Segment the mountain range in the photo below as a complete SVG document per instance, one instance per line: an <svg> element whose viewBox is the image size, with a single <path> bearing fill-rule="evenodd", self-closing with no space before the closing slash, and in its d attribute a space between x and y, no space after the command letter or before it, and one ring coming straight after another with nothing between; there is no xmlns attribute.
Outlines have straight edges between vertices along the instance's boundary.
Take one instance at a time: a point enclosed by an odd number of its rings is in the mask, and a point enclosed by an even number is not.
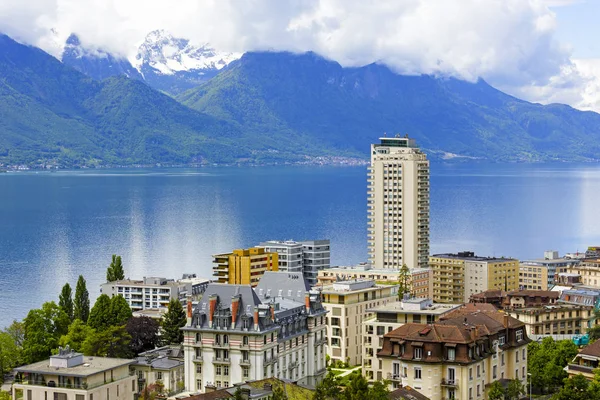
<svg viewBox="0 0 600 400"><path fill-rule="evenodd" d="M474 83L430 76L402 76L377 63L359 68L344 68L313 53L253 53L225 56L207 45L200 50L159 30L147 38L133 63L100 50L86 51L75 35L69 38L60 61L36 48L20 44L0 34L0 164L53 162L64 166L155 163L262 163L305 162L312 157L340 156L367 159L370 144L384 134L409 133L432 158L473 159L499 161L587 161L600 159L600 114L583 112L564 105L540 105L517 99L495 89L482 80ZM198 80L183 79L184 85L152 78L174 77L179 73L197 76Z"/></svg>

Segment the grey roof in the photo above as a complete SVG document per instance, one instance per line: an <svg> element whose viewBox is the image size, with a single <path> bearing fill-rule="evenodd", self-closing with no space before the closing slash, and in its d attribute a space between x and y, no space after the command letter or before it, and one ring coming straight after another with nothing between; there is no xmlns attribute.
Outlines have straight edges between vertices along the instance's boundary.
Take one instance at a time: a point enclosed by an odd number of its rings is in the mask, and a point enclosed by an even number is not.
<svg viewBox="0 0 600 400"><path fill-rule="evenodd" d="M301 302L303 305L305 293L310 292L310 287L303 275L302 272L277 272L267 271L261 278L256 288L256 292L259 294L259 298L264 299L270 297L279 297Z"/></svg>
<svg viewBox="0 0 600 400"><path fill-rule="evenodd" d="M86 377L112 369L133 364L136 360L128 359L124 359L101 357L84 357L83 363L78 365L67 368L57 367L50 366L50 360L46 360L16 368L16 372L22 372L42 374L57 374L67 376Z"/></svg>
<svg viewBox="0 0 600 400"><path fill-rule="evenodd" d="M150 366L154 369L168 370L174 368L181 367L184 363L184 353L182 348L178 346L166 346L147 351L139 354L134 365L139 366Z"/></svg>

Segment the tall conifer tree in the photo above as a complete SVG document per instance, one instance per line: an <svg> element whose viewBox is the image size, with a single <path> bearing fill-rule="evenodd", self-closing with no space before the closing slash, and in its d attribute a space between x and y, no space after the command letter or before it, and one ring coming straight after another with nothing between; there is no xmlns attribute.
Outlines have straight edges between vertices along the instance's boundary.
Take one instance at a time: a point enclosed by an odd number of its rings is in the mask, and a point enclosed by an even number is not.
<svg viewBox="0 0 600 400"><path fill-rule="evenodd" d="M66 283L63 287L61 293L59 297L59 306L67 315L71 321L73 320L74 308L73 300L72 295L72 290L69 283Z"/></svg>
<svg viewBox="0 0 600 400"><path fill-rule="evenodd" d="M74 302L74 319L79 319L84 322L87 323L90 311L90 306L89 293L86 286L86 282L82 275L80 275L77 283L76 288Z"/></svg>

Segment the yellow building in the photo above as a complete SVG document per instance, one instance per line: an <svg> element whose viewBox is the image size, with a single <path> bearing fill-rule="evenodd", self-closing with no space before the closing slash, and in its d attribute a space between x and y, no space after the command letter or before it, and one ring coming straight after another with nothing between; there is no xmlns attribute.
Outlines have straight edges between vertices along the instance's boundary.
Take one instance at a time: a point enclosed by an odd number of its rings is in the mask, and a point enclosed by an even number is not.
<svg viewBox="0 0 600 400"><path fill-rule="evenodd" d="M80 353L75 353L68 348L60 349L58 355L54 355L47 360L16 368L17 373L13 387L13 399L20 400L132 400L137 390L136 377L130 374L130 366L135 360L120 359L99 357L85 357Z"/></svg>
<svg viewBox="0 0 600 400"><path fill-rule="evenodd" d="M258 283L263 275L266 271L278 271L278 254L266 252L264 248L256 247L246 249L236 249L232 253L228 253L213 255L213 275L219 283L240 284L249 284L255 287Z"/></svg>
<svg viewBox="0 0 600 400"><path fill-rule="evenodd" d="M566 304L555 304L539 307L535 307L508 309L503 310L505 313L521 321L525 324L528 335L536 340L539 336L556 335L568 335L585 333L589 327L593 327L596 319L593 306L589 306Z"/></svg>
<svg viewBox="0 0 600 400"><path fill-rule="evenodd" d="M431 256L429 260L430 267L433 271L433 300L442 303L459 303L468 302L471 295L492 289L498 289L508 291L517 290L519 283L519 260L508 258L478 257L472 252L460 252L456 254L439 254Z"/></svg>
<svg viewBox="0 0 600 400"><path fill-rule="evenodd" d="M600 259L593 258L595 259L586 259L582 260L580 264L571 265L567 268L567 272L573 274L577 274L581 276L581 283L587 286L600 287Z"/></svg>
<svg viewBox="0 0 600 400"><path fill-rule="evenodd" d="M372 315L371 309L397 300L398 292L398 285L381 285L372 280L337 281L332 286L326 286L321 290L323 307L329 312L327 318L327 335L329 342L327 353L332 361L348 362L352 365L362 365L362 324L364 320Z"/></svg>
<svg viewBox="0 0 600 400"><path fill-rule="evenodd" d="M527 290L548 290L548 268L545 266L536 265L527 263L521 263L519 267L519 285L521 289Z"/></svg>

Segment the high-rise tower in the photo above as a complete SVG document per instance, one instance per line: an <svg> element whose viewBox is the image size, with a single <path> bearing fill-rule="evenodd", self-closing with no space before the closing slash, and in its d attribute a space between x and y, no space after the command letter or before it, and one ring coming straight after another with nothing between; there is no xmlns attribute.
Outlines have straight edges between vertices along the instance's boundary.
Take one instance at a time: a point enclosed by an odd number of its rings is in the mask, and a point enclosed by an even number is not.
<svg viewBox="0 0 600 400"><path fill-rule="evenodd" d="M417 147L414 139L397 136L380 138L381 144L371 144L371 164L368 174L368 228L369 262L375 269L400 269L404 263L410 269L427 267L429 252L429 163L424 153Z"/></svg>

